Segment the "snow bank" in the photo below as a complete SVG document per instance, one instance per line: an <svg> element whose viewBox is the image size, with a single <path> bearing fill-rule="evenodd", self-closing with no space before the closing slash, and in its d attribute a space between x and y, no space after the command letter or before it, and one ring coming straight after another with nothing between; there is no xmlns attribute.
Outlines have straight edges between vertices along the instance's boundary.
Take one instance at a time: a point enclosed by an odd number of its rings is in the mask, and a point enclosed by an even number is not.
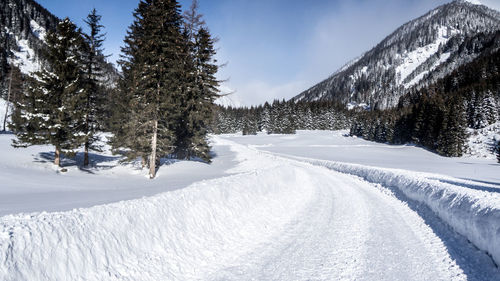
<svg viewBox="0 0 500 281"><path fill-rule="evenodd" d="M196 183L185 189L164 193L151 197L65 212L9 215L0 218L0 280L197 280L207 276L237 257L249 251L263 240L278 234L281 228L306 206L313 194L312 179L303 168L282 163L279 167L266 170L258 169L235 175Z"/></svg>
<svg viewBox="0 0 500 281"><path fill-rule="evenodd" d="M356 175L370 182L401 190L408 198L425 204L431 209L444 221L480 249L485 251L491 255L497 265L500 265L500 190L491 192L464 187L446 183L437 179L429 179L428 174L396 169L378 168L355 164L286 156L286 157L309 163L314 165L323 166L339 172Z"/></svg>

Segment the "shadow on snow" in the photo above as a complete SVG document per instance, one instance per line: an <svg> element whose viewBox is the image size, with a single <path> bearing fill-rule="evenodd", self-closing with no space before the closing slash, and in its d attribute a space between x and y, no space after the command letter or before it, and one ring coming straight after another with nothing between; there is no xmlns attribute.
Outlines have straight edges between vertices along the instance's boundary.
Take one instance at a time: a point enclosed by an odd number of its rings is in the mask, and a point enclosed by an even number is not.
<svg viewBox="0 0 500 281"><path fill-rule="evenodd" d="M401 201L406 202L409 208L416 212L441 240L446 247L450 256L463 271L469 281L492 280L500 280L500 270L493 260L488 254L474 246L467 238L458 233L450 226L444 222L427 206L423 203L410 199L397 187L382 185L382 186L391 190L396 198Z"/></svg>
<svg viewBox="0 0 500 281"><path fill-rule="evenodd" d="M112 156L89 152L89 165L86 167L83 166L84 158L84 152L79 152L73 157L67 157L63 154L61 154L61 160L60 168L76 167L80 170L94 175L94 170L106 170L111 169L121 164L120 162L125 158L121 155ZM164 158L160 158L160 164L157 168L157 171L163 166L171 165L175 163L187 161L192 162L198 162L206 164L210 164L206 161L197 157L192 157L188 160L184 159L176 159L173 154ZM34 159L34 163L53 163L55 158L55 152L41 152ZM141 165L133 165L135 170L139 170L143 169ZM211 158L217 157L216 153L212 151L210 154ZM138 161L129 161L132 163L138 163Z"/></svg>

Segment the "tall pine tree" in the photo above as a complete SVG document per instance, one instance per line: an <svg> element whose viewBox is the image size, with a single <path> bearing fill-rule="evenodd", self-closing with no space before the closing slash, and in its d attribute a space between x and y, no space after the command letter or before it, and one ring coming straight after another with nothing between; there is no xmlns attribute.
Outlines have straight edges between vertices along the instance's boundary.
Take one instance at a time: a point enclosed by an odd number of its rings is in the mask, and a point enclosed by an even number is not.
<svg viewBox="0 0 500 281"><path fill-rule="evenodd" d="M217 62L214 58L216 53L214 45L214 40L206 27L201 27L198 31L195 37L195 51L194 56L195 60L195 87L193 92L193 96L188 107L188 117L187 122L189 133L188 135L189 139L186 143L189 143L188 152L188 157L194 156L202 158L206 161L210 161L210 149L207 139L208 127L211 121L213 115L214 103L218 96L218 90L219 82L215 76L218 70Z"/></svg>
<svg viewBox="0 0 500 281"><path fill-rule="evenodd" d="M465 144L467 136L466 125L467 121L465 115L465 110L463 105L463 101L459 98L455 98L451 103L455 106L450 106L444 120L443 128L440 132L438 139L437 148L437 152L445 156L452 157L458 157L462 156L465 150Z"/></svg>
<svg viewBox="0 0 500 281"><path fill-rule="evenodd" d="M179 114L179 104L181 88L180 78L182 73L183 63L182 57L185 41L181 33L182 18L180 14L180 7L176 0L145 0L140 2L134 14L135 19L125 40L126 47L122 49L124 59L120 62L126 80L122 83L124 87L125 99L129 100L129 108L127 121L121 126L124 136L116 135L113 144L115 148L122 147L129 149L129 158L141 157L149 163L149 178L154 178L160 157L168 154L173 151L175 140L175 123Z"/></svg>
<svg viewBox="0 0 500 281"><path fill-rule="evenodd" d="M105 35L102 32L103 25L100 24L101 16L97 14L96 9L93 9L85 20L90 32L84 36L86 42L84 52L83 61L85 69L85 98L84 111L85 115L84 142L84 166L88 166L89 162L89 149L101 151L101 147L95 144L100 140L97 134L99 128L99 114L102 110L104 102L102 87L99 82L103 80L104 73L103 66L105 59L102 47Z"/></svg>
<svg viewBox="0 0 500 281"><path fill-rule="evenodd" d="M58 24L56 32L49 32L46 37L47 48L44 57L48 64L47 68L34 74L30 79L30 86L18 103L12 118L13 122L11 127L16 134L17 140L12 144L16 147L24 147L39 144L50 144L55 146L54 165L60 165L61 152L71 152L83 143L82 132L85 124L85 120L81 105L83 104L85 87L82 82L84 81L82 65L82 48L84 44L81 31L67 18Z"/></svg>
<svg viewBox="0 0 500 281"><path fill-rule="evenodd" d="M214 45L215 41L206 27L201 14L197 13L198 2L194 0L189 10L184 13L184 31L186 42L186 53L184 56L184 74L185 82L184 86L181 117L178 123L177 132L176 153L179 158L184 158L199 157L208 162L210 161L210 149L207 139L208 128L214 115L214 102L218 95L218 90L219 82L215 76L218 70L217 62L214 58L216 53Z"/></svg>

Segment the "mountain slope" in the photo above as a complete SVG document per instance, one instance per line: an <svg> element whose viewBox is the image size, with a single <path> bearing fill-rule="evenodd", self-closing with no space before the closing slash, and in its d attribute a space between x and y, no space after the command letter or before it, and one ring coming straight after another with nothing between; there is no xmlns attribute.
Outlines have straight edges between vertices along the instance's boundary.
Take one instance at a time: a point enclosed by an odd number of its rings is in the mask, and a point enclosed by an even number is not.
<svg viewBox="0 0 500 281"><path fill-rule="evenodd" d="M463 1L455 1L439 7L418 18L403 25L372 49L366 53L353 63L348 65L325 80L296 96L294 100L314 101L319 100L334 100L344 103L369 103L372 107L383 108L388 108L396 105L400 97L412 87L421 87L429 84L449 73L464 63L472 61L483 50L479 48L482 43L480 34L493 32L500 29L500 13L485 6L477 5ZM470 42L470 38L475 36L477 40L472 44L464 44L465 41Z"/></svg>
<svg viewBox="0 0 500 281"><path fill-rule="evenodd" d="M33 0L4 0L0 2L0 35L0 77L5 77L8 70L8 64L13 63L19 67L23 73L28 73L37 70L40 65L41 50L43 49L43 39L47 30L54 30L59 20L59 19Z"/></svg>

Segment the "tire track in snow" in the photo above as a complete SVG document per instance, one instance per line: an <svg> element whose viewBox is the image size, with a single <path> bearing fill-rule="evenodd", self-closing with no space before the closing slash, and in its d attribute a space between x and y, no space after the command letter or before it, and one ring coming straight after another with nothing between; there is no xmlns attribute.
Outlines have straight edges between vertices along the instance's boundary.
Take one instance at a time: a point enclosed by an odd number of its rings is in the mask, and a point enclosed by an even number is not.
<svg viewBox="0 0 500 281"><path fill-rule="evenodd" d="M276 161L291 163L307 169L311 177L315 179L315 198L309 202L308 207L293 220L280 235L264 243L207 279L215 280L396 280L466 280L467 276L449 255L445 245L421 217L404 203L398 200L387 190L353 176L340 173L321 167L269 155Z"/></svg>
<svg viewBox="0 0 500 281"><path fill-rule="evenodd" d="M500 271L489 256L477 248L463 236L456 232L444 222L426 205L409 199L399 189L382 187L378 184L370 183L355 175L339 172L324 166L306 161L292 155L280 154L259 150L253 146L247 147L259 153L273 158L296 163L301 163L314 169L326 169L332 173L342 175L352 179L356 179L364 183L366 187L360 190L377 189L388 196L389 200L403 206L402 210L407 214L401 216L399 223L388 223L394 215L384 216L371 220L377 223L382 223L391 228L402 226L413 230L416 237L423 241L420 246L424 248L415 247L412 251L406 250L408 257L400 256L406 259L418 257L418 251L426 251L438 261L434 266L447 273L445 278L439 278L426 275L415 274L408 280L500 280ZM378 260L372 256L388 252L385 246L394 243L381 240L377 242L371 237L373 255L368 259L372 262ZM384 275L377 271L377 267L372 266L365 276L373 276L365 280L384 280L393 278L383 278ZM401 240L399 244L403 248L412 249L405 246L411 240ZM418 272L422 266L417 263L413 272ZM366 201L375 202L379 204L386 201L379 199ZM383 260L381 264L390 264L389 260ZM413 217L413 222L408 222L408 216ZM401 235L395 235L393 239L398 240ZM385 271L395 269L389 266Z"/></svg>

